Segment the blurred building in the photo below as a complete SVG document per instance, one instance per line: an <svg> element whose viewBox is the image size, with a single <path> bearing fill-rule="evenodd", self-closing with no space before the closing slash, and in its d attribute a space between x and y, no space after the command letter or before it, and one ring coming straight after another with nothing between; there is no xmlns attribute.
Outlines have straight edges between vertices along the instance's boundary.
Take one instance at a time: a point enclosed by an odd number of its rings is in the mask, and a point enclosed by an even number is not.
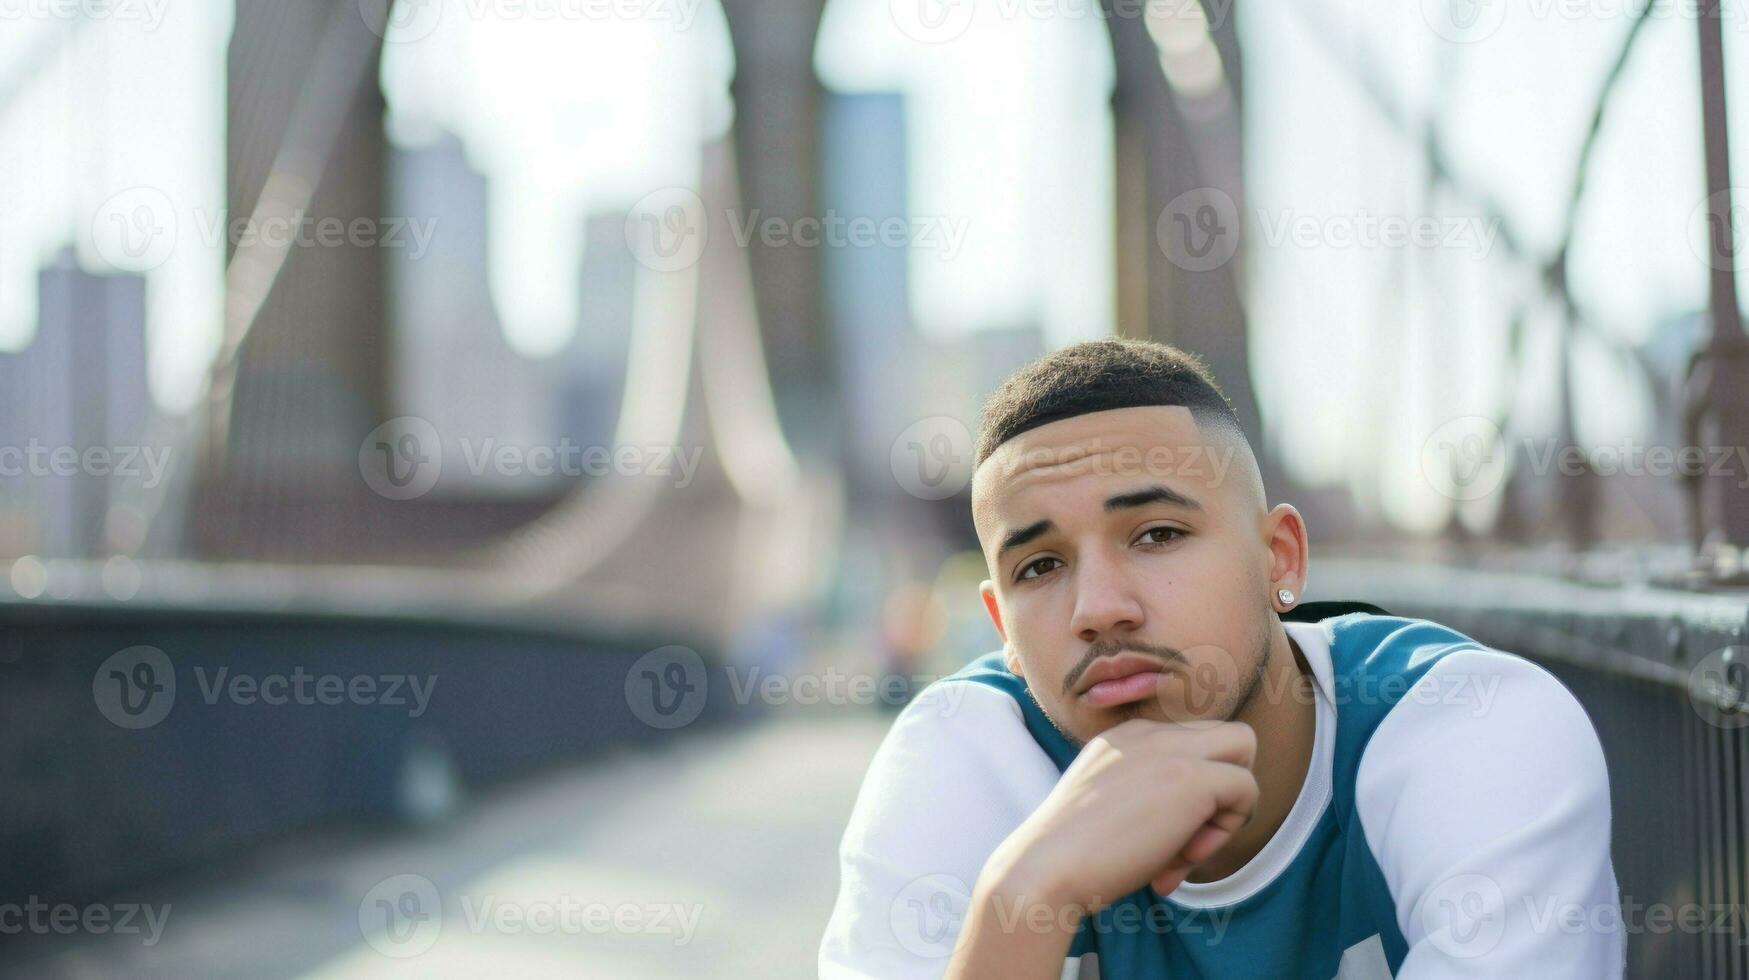
<svg viewBox="0 0 1749 980"><path fill-rule="evenodd" d="M96 275L81 269L69 248L39 274L39 318L33 342L17 353L0 353L0 446L8 455L0 464L0 555L33 553L47 557L85 558L103 555L111 504L138 492L142 479L128 475L138 468L152 408L147 389L145 339L145 279L131 274Z"/></svg>
<svg viewBox="0 0 1749 980"><path fill-rule="evenodd" d="M443 468L438 487L467 493L529 491L531 482L486 471L476 476L464 463L499 445L525 446L551 439L552 382L542 365L509 347L489 289L488 181L468 163L462 141L445 133L428 145L416 148L391 147L387 194L391 214L430 224L429 246L423 252L411 247L388 250L387 272L394 353L394 412L424 419L436 429L447 457L456 463Z"/></svg>
<svg viewBox="0 0 1749 980"><path fill-rule="evenodd" d="M845 425L845 459L854 483L869 486L889 486L888 450L894 438L918 417L916 401L919 344L909 307L909 249L879 242L865 247L825 248L826 312L836 345ZM905 99L894 92L826 95L822 115L822 215L873 221L908 218Z"/></svg>

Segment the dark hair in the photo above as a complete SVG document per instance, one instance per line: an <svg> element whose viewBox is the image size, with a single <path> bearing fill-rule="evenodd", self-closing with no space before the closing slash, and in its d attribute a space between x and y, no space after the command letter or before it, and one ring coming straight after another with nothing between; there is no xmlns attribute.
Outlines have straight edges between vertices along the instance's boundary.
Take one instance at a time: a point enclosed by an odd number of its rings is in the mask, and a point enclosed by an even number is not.
<svg viewBox="0 0 1749 980"><path fill-rule="evenodd" d="M1233 409L1202 362L1194 355L1157 342L1113 338L1079 343L1046 355L1017 370L992 394L983 407L974 463L979 466L997 447L1017 435L1055 421L1100 411L1141 406L1186 406L1200 425L1213 423L1228 428L1243 441L1243 433Z"/></svg>

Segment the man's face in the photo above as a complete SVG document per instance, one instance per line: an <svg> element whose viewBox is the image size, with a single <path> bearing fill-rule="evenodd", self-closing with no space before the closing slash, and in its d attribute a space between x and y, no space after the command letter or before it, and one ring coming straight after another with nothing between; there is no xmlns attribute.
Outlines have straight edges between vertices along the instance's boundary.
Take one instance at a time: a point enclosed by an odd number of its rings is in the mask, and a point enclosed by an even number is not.
<svg viewBox="0 0 1749 980"><path fill-rule="evenodd" d="M1009 667L1026 678L1036 700L1062 731L1082 743L1131 716L1178 722L1229 720L1257 688L1275 626L1270 598L1278 582L1296 575L1303 560L1303 531L1292 507L1266 513L1254 461L1236 436L1198 426L1187 408L1162 406L1119 409L1077 416L1033 429L1004 443L977 469L973 497L974 519L992 579L983 586L985 602L1010 651Z"/></svg>

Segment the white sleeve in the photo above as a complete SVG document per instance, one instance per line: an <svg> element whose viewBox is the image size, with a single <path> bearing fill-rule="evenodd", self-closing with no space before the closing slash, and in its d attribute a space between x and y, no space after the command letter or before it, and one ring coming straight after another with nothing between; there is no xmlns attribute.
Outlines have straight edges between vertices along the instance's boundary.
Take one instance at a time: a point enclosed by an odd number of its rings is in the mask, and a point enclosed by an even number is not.
<svg viewBox="0 0 1749 980"><path fill-rule="evenodd" d="M1356 779L1356 803L1364 835L1394 897L1398 924L1409 948L1398 980L1515 977L1560 978L1620 978L1625 949L1618 894L1610 856L1610 800L1605 760L1593 728L1580 704L1552 675L1529 661L1491 649L1450 653L1419 680L1381 722L1365 749Z"/></svg>
<svg viewBox="0 0 1749 980"><path fill-rule="evenodd" d="M1027 731L1019 705L1007 694L978 682L952 681L932 685L903 710L874 756L859 793L840 848L841 879L838 897L820 949L819 968L823 980L936 978L945 971L977 878L990 853L1044 800L1059 779L1059 771Z"/></svg>

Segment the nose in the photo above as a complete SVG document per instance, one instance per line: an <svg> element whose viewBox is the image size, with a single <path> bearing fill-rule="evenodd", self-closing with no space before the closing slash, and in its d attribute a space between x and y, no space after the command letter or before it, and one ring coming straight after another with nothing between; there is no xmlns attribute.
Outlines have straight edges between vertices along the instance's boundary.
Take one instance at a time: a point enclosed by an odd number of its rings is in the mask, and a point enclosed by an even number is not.
<svg viewBox="0 0 1749 980"><path fill-rule="evenodd" d="M1076 594L1070 628L1081 641L1091 643L1103 636L1117 635L1140 629L1145 617L1143 605L1120 559L1110 557L1084 555L1079 563L1075 580Z"/></svg>

